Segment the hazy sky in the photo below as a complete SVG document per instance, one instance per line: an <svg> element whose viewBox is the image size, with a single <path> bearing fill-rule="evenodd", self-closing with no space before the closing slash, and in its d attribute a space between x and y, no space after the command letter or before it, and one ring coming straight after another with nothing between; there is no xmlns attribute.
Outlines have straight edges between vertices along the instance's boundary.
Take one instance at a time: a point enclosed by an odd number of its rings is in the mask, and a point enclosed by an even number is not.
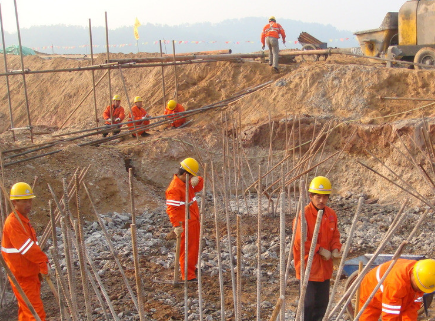
<svg viewBox="0 0 435 321"><path fill-rule="evenodd" d="M104 26L104 14L107 10L109 29L133 25L136 16L142 24L151 23L174 25L185 23L208 22L219 22L226 19L234 19L246 17L265 17L265 23L270 15L275 15L278 21L282 18L326 24L330 24L341 30L347 30L354 31L372 29L379 27L387 11L398 11L405 0L306 0L302 1L288 0L257 1L247 0L205 0L201 1L187 0L155 0L151 1L127 0L36 0L17 0L20 28L26 28L38 25L48 25L59 24L88 26L88 20L92 19L92 26ZM16 31L14 0L0 0L4 30L11 32Z"/></svg>

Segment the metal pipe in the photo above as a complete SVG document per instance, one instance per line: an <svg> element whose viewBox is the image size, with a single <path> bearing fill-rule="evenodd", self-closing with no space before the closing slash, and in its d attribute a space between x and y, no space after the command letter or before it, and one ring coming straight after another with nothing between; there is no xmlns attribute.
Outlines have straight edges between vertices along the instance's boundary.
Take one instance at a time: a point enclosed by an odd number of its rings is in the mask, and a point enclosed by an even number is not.
<svg viewBox="0 0 435 321"><path fill-rule="evenodd" d="M190 177L189 173L186 173L185 180L185 219L184 236L185 240L184 247L185 245L184 262L184 321L188 321L188 256L189 250L188 252L189 238L189 221L190 217L189 208L189 193Z"/></svg>
<svg viewBox="0 0 435 321"><path fill-rule="evenodd" d="M162 99L163 103L163 111L166 107L166 99L165 86L164 71L164 67L162 64L161 68L162 82L162 91L163 95ZM162 44L160 39L159 41L160 53L160 57L164 56L163 55L162 50Z"/></svg>
<svg viewBox="0 0 435 321"><path fill-rule="evenodd" d="M300 222L301 239L300 244L300 293L302 294L304 281L305 277L310 277L305 275L305 244L307 237L306 224L305 211L305 206L304 189L305 185L303 179L301 179L300 182L300 194L301 206L300 217L301 215ZM300 296L300 300L304 301L304 297Z"/></svg>
<svg viewBox="0 0 435 321"><path fill-rule="evenodd" d="M175 89L175 99L178 103L178 82L177 75L176 64L175 47L175 42L173 39L172 43L173 51L173 56L174 66L173 64L174 69L174 73Z"/></svg>
<svg viewBox="0 0 435 321"><path fill-rule="evenodd" d="M20 56L21 66L23 81L23 86L26 104L27 115L28 123L30 134L31 141L33 144L33 134L30 115L29 105L28 98L26 81L24 71L24 65L22 47L21 37L19 23L17 5L16 0L14 0L15 14L16 17L17 31L18 38L20 51Z"/></svg>
<svg viewBox="0 0 435 321"><path fill-rule="evenodd" d="M94 70L92 70L92 76L93 92L94 108L95 112L95 116L96 126L98 126L99 121L97 109L96 93L95 88L96 86L95 81L95 77ZM89 19L89 31L90 45L91 65L95 64L94 63L93 54L93 43L92 36L91 19Z"/></svg>
<svg viewBox="0 0 435 321"><path fill-rule="evenodd" d="M204 164L204 169L203 186L201 202L200 213L200 230L198 260L198 276L197 274L198 282L198 288L199 310L199 321L203 321L203 307L202 274L201 263L203 247L203 237L205 214L206 193L207 171L207 164ZM175 265L179 264L175 261Z"/></svg>
<svg viewBox="0 0 435 321"><path fill-rule="evenodd" d="M285 189L284 168L284 163L281 166L281 172L282 182L280 200L280 255L279 259L280 291L280 296L282 299L282 304L280 312L280 321L285 321L285 291L286 287L285 278L285 237L286 239L285 230Z"/></svg>
<svg viewBox="0 0 435 321"><path fill-rule="evenodd" d="M110 114L111 124L113 124L112 103L112 96L111 83L111 79L110 68L108 71L108 82L109 98ZM107 10L105 13L105 26L106 46L106 55L108 61L109 59L110 54L109 49L109 44L108 27Z"/></svg>
<svg viewBox="0 0 435 321"><path fill-rule="evenodd" d="M137 296L139 308L138 313L139 311L139 317L140 321L141 321L145 320L143 304L142 299L143 296L142 291L142 284L140 276L140 267L137 246L137 239L136 224L131 224L131 236L132 240L133 254L135 270L135 276L137 291Z"/></svg>
<svg viewBox="0 0 435 321"><path fill-rule="evenodd" d="M241 240L242 236L241 225L241 218L240 214L237 214L237 268L237 300L236 317L236 321L241 321L241 317L242 301L241 297L242 293L242 284L241 280L242 276L242 271L241 267L242 263L241 250Z"/></svg>
<svg viewBox="0 0 435 321"><path fill-rule="evenodd" d="M256 320L261 321L261 241L262 219L262 204L261 200L262 196L262 188L261 169L261 165L259 165L258 174L258 185L257 189L258 201L257 233L257 281L256 312Z"/></svg>

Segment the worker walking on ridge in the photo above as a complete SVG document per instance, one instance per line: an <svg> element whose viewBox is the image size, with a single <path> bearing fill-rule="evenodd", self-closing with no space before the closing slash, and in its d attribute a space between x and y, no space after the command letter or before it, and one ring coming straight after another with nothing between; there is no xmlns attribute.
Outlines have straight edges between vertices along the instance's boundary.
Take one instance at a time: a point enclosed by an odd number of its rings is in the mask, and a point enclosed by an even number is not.
<svg viewBox="0 0 435 321"><path fill-rule="evenodd" d="M318 213L319 210L323 210L323 214L314 255L308 283L304 300L304 321L318 321L322 320L328 306L330 282L333 270L333 259L337 259L341 258L341 251L340 234L337 227L338 223L337 216L334 210L326 206L331 192L331 184L328 178L319 175L312 180L308 189L310 202L305 208L304 214L306 219L306 240L304 246L305 260L305 267L306 267ZM296 234L293 249L294 262L296 271L296 276L300 281L301 277L300 275L301 235L300 225L301 219L301 214L300 212L297 226L293 226L293 230Z"/></svg>
<svg viewBox="0 0 435 321"><path fill-rule="evenodd" d="M103 116L106 125L119 124L124 120L125 116L124 108L120 105L121 100L120 95L114 95L112 100L113 104L106 107L105 111L103 112ZM122 125L118 125L120 126L116 127L120 129L114 129L112 132L113 135L116 135L120 133ZM102 134L105 138L108 134L108 132L106 132Z"/></svg>
<svg viewBox="0 0 435 321"><path fill-rule="evenodd" d="M424 293L430 293L435 291L435 260L428 259L417 261L413 260L399 259L393 267L369 304L362 314L359 320L364 321L378 320L381 316L383 321L417 320L418 312L422 305L422 297ZM388 261L371 270L364 278L360 286L360 294L359 307L361 309L384 274L390 265L392 261Z"/></svg>
<svg viewBox="0 0 435 321"><path fill-rule="evenodd" d="M177 113L184 112L185 108L174 100L169 100L166 107L164 114L165 115L172 115L167 118L174 118L174 120L171 124L170 127L176 128L181 126L186 122L186 118L185 118L181 116L176 116Z"/></svg>
<svg viewBox="0 0 435 321"><path fill-rule="evenodd" d="M185 216L186 186L187 176L189 177L188 202L189 209L188 232L188 262L187 281L196 281L196 265L198 261L200 226L199 208L196 200L195 193L200 192L203 187L203 178L198 176L199 164L194 158L186 158L180 164L181 166L178 171L174 176L166 191L166 197L167 213L171 222L177 233L182 228L180 250L180 257L179 262L181 270L182 279L185 280Z"/></svg>
<svg viewBox="0 0 435 321"><path fill-rule="evenodd" d="M279 71L278 67L279 53L279 45L278 41L281 34L282 39L284 45L286 36L285 32L281 25L277 23L275 18L273 15L269 18L269 22L263 29L261 36L262 49L265 50L265 42L269 49L269 65L273 66L273 70L278 73Z"/></svg>
<svg viewBox="0 0 435 321"><path fill-rule="evenodd" d="M32 208L32 200L35 196L32 189L27 183L19 182L12 186L10 194L10 198L15 209L17 217L13 211L7 218L4 225L1 246L2 255L7 265L13 274L40 318L42 321L46 321L46 316L40 296L41 283L39 274L48 275L48 259L39 246L35 231L30 223L29 214ZM36 320L24 300L11 280L10 281L13 291L18 301L18 321Z"/></svg>
<svg viewBox="0 0 435 321"><path fill-rule="evenodd" d="M143 120L135 123L131 123L127 124L130 130L140 129L139 128L150 124L150 121L148 120L149 116L146 111L142 106L143 106L143 99L139 96L135 96L134 101L135 105L131 107L131 112L133 115L133 119L132 117L130 113L129 112L128 118L129 116L129 121L138 120ZM143 137L150 135L144 130L132 134L133 138L140 134Z"/></svg>

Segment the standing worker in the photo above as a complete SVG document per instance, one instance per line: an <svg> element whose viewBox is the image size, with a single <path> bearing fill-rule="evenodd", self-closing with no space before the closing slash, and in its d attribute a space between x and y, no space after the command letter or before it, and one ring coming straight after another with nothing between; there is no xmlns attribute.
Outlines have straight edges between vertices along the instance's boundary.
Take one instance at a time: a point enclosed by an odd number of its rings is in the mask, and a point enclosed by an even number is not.
<svg viewBox="0 0 435 321"><path fill-rule="evenodd" d="M180 164L181 166L178 171L174 176L166 191L166 197L167 213L171 223L175 229L184 229L181 234L180 255L179 264L180 264L182 279L185 280L185 216L186 186L187 174L191 178L189 184L188 199L189 213L190 217L188 221L188 262L187 281L196 281L196 265L198 261L200 226L199 208L196 200L195 193L200 192L203 187L203 177L197 176L199 167L198 162L192 158L186 158Z"/></svg>
<svg viewBox="0 0 435 321"><path fill-rule="evenodd" d="M103 116L106 125L119 124L124 120L125 116L124 108L120 105L121 100L120 95L114 95L112 100L113 104L106 107L105 112L104 110ZM120 129L118 130L116 129L112 131L112 134L115 135L119 134L121 130ZM104 132L102 137L106 137L108 134L108 132ZM121 128L122 125L120 125L116 128Z"/></svg>
<svg viewBox="0 0 435 321"><path fill-rule="evenodd" d="M175 114L186 111L185 110L185 108L174 100L169 100L166 107L164 114L165 115L172 115L167 118L172 118L175 120L171 123L170 127L176 128L181 126L186 122L186 118L185 118L181 116L176 116Z"/></svg>
<svg viewBox="0 0 435 321"><path fill-rule="evenodd" d="M143 120L135 123L131 123L127 124L130 130L140 129L139 128L150 124L150 120L147 120L149 117L146 111L142 106L143 106L143 99L139 96L135 96L134 101L135 105L131 107L131 112L133 115L133 119L132 117L130 113L129 112L128 118L129 116L129 121L138 120ZM144 130L132 134L133 138L140 134L143 137L150 135Z"/></svg>
<svg viewBox="0 0 435 321"><path fill-rule="evenodd" d="M269 19L269 23L264 27L261 36L262 49L265 50L265 44L266 42L269 49L269 66L273 66L273 70L278 73L279 71L278 67L279 53L279 45L278 41L281 34L282 39L284 45L286 36L285 32L281 25L277 23L275 17L271 16Z"/></svg>
<svg viewBox="0 0 435 321"><path fill-rule="evenodd" d="M430 293L435 291L435 260L428 259L417 261L413 260L399 259L393 267L369 304L362 314L359 320L363 321L378 320L381 316L383 321L396 321L405 320L413 321L417 320L418 312L422 305L422 297L424 293ZM371 270L364 278L360 286L361 290L359 304L360 309L361 309L384 274L390 265L392 261L388 261Z"/></svg>
<svg viewBox="0 0 435 321"><path fill-rule="evenodd" d="M338 260L341 256L341 251L340 234L337 227L337 217L335 211L326 206L331 192L331 184L328 178L321 176L317 176L311 181L308 192L309 192L310 203L305 208L306 229L307 229L304 253L305 253L305 267L306 267L318 213L319 210L323 210L323 215L319 232L308 283L304 300L304 321L319 321L323 319L329 300L329 296L330 280L332 276L333 268L333 258ZM300 260L301 250L301 232L300 228L301 216L299 212L299 219L296 228L293 224L293 231L296 231L295 240L293 248L296 277L301 281L300 268L301 264Z"/></svg>
<svg viewBox="0 0 435 321"><path fill-rule="evenodd" d="M41 283L39 274L48 275L48 259L45 253L39 247L35 231L30 223L29 216L32 206L32 200L35 196L32 189L27 183L20 182L13 185L11 189L10 196L17 215L13 212L8 216L4 224L1 247L2 255L6 263L42 321L46 321L46 316L40 296ZM10 281L13 291L18 301L18 321L36 320L15 286L10 279Z"/></svg>

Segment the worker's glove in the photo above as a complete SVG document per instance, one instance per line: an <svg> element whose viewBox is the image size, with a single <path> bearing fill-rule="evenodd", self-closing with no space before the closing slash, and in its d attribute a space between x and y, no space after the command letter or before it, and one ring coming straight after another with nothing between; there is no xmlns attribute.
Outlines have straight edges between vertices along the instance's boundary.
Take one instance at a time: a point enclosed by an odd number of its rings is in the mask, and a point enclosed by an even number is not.
<svg viewBox="0 0 435 321"><path fill-rule="evenodd" d="M328 261L331 257L331 252L321 247L318 252L322 259L326 261Z"/></svg>
<svg viewBox="0 0 435 321"><path fill-rule="evenodd" d="M148 118L147 114L146 116L142 117L142 119L147 119Z"/></svg>
<svg viewBox="0 0 435 321"><path fill-rule="evenodd" d="M337 249L334 249L332 252L332 256L334 259L338 259L342 257L342 253Z"/></svg>
<svg viewBox="0 0 435 321"><path fill-rule="evenodd" d="M265 48L264 44L262 47L262 50L266 49Z"/></svg>
<svg viewBox="0 0 435 321"><path fill-rule="evenodd" d="M120 118L116 118L115 120L116 122L120 122L122 120Z"/></svg>
<svg viewBox="0 0 435 321"><path fill-rule="evenodd" d="M197 186L199 182L199 178L196 176L195 176L191 178L190 181L190 182L192 186L193 187Z"/></svg>
<svg viewBox="0 0 435 321"><path fill-rule="evenodd" d="M110 122L110 118L104 120L107 122Z"/></svg>
<svg viewBox="0 0 435 321"><path fill-rule="evenodd" d="M174 228L174 231L177 236L181 235L181 234L183 231L184 230L182 226L178 226Z"/></svg>

